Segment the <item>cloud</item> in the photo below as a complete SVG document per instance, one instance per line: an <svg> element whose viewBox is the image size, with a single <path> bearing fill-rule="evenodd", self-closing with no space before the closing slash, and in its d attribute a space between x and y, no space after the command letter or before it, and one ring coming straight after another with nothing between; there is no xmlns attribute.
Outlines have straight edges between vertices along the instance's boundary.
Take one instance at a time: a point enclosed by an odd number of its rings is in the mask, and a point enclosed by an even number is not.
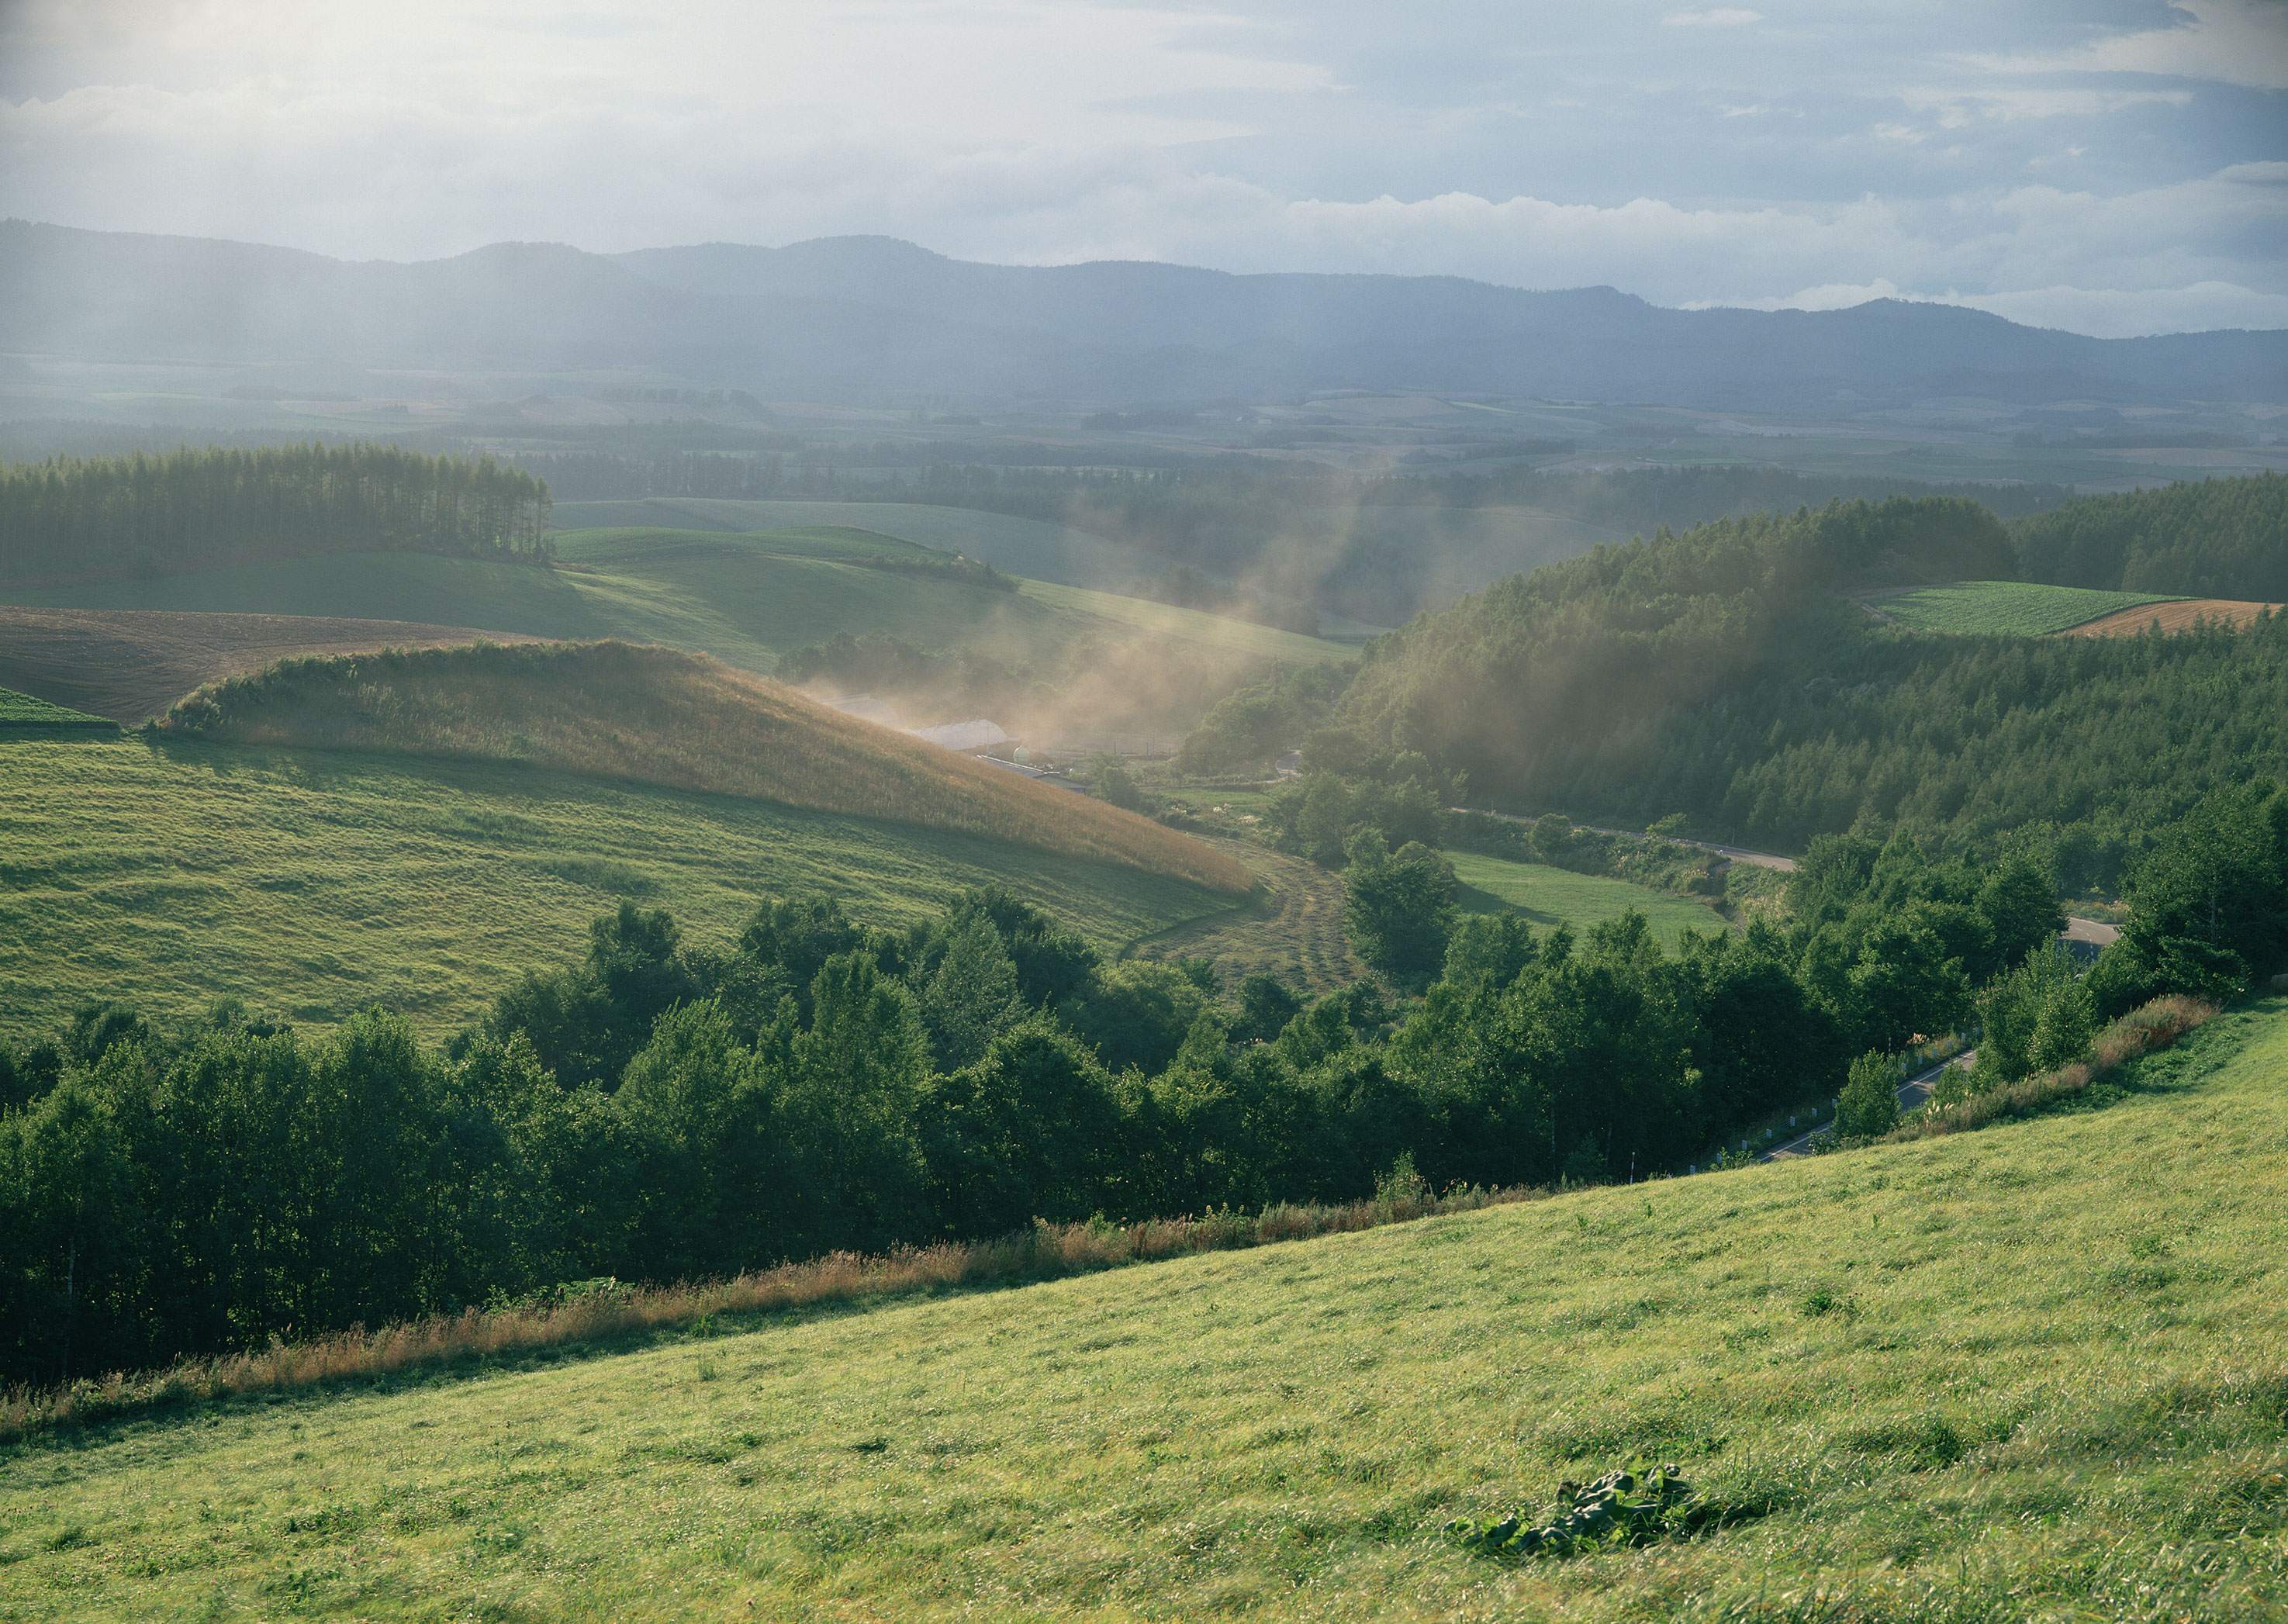
<svg viewBox="0 0 2288 1624"><path fill-rule="evenodd" d="M1657 302L1819 306L1877 296L2016 301L2066 325L2242 321L2288 292L2288 138L2246 90L2125 79L2117 60L2182 58L2194 35L2261 54L2244 24L2288 16L2237 0L2187 0L2181 27L2094 41L2071 0L1927 0L1908 17L1878 7L1786 34L1737 7L1672 12L1674 31L1577 8L1522 20L1490 0L1458 0L1403 20L1365 0L691 0L645 8L630 0L489 0L482 10L425 0L366 9L317 0L0 0L0 213L91 226L279 242L354 258L435 257L504 239L563 241L601 250L712 240L778 243L848 232L896 234L964 257L1040 263L1142 257L1225 267L1453 273L1529 288L1610 283ZM1972 63L1930 41L1987 45Z"/></svg>
<svg viewBox="0 0 2288 1624"><path fill-rule="evenodd" d="M2288 89L2288 12L2276 0L2169 0L2181 18L2167 28L2108 36L2075 51L2018 56L1983 56L1970 59L1995 71L2015 73L2129 73L2202 80L2263 90Z"/></svg>

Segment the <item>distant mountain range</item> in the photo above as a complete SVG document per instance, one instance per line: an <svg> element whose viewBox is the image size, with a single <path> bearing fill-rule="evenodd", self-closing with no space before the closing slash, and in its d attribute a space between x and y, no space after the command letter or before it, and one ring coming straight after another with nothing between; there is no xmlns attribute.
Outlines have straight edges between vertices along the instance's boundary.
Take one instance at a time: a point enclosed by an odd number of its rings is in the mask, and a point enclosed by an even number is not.
<svg viewBox="0 0 2288 1624"><path fill-rule="evenodd" d="M1608 288L1536 293L1457 278L1302 273L1238 275L1141 261L1022 268L957 261L886 237L835 237L776 249L711 244L600 257L556 244L498 244L449 259L413 264L339 261L298 250L216 241L92 232L11 220L0 225L0 351L31 357L393 368L556 376L640 369L778 398L875 402L904 395L1085 404L1263 400L1322 389L1413 390L1839 415L1923 398L1969 396L2004 402L2288 400L2288 332L2219 332L2109 341L2028 327L1972 310L1887 299L1826 313L1664 309Z"/></svg>

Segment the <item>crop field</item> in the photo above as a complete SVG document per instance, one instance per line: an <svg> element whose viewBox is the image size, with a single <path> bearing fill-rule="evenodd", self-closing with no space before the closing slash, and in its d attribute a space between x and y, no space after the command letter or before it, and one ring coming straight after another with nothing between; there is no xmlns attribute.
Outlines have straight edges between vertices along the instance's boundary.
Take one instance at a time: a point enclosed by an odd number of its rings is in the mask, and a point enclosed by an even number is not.
<svg viewBox="0 0 2288 1624"><path fill-rule="evenodd" d="M1887 595L1872 602L1880 614L1916 630L1954 634L2046 636L2144 606L2174 601L2160 596L2011 582L1966 582Z"/></svg>
<svg viewBox="0 0 2288 1624"><path fill-rule="evenodd" d="M1541 929L1569 920L1577 930L1619 916L1632 907L1645 915L1663 945L1673 951L1681 931L1688 928L1704 933L1727 928L1724 920L1706 905L1622 880L1458 851L1447 853L1462 889L1462 906L1476 912L1505 906L1522 913Z"/></svg>
<svg viewBox="0 0 2288 1624"><path fill-rule="evenodd" d="M2167 600L2150 609L2129 609L2069 628L2070 635L2096 637L2138 636L2157 622L2163 632L2184 631L2203 622L2242 627L2252 622L2259 614L2269 610L2276 614L2283 606L2240 600L2201 598Z"/></svg>
<svg viewBox="0 0 2288 1624"><path fill-rule="evenodd" d="M106 718L64 708L41 698L6 688L0 688L0 728L83 728L107 729L115 725Z"/></svg>
<svg viewBox="0 0 2288 1624"><path fill-rule="evenodd" d="M83 996L123 998L173 1018L228 994L277 1017L327 1025L377 1001L405 1011L432 1037L460 1025L521 970L578 956L589 918L626 897L671 911L698 940L733 933L764 894L805 890L839 896L854 915L891 923L925 915L964 886L1005 883L1108 949L1230 906L1200 887L1137 870L1027 850L981 836L815 812L729 796L639 785L518 764L208 743L0 736L0 978L12 989L8 1018L43 1032Z"/></svg>
<svg viewBox="0 0 2288 1624"><path fill-rule="evenodd" d="M2226 1017L2133 1072L2109 1105L2009 1128L1529 1203L1025 1287L705 1325L613 1352L556 1351L436 1374L189 1408L10 1446L0 1468L0 1618L258 1618L294 1612L410 1618L1256 1618L2259 1620L2288 1608L2288 1293L2281 1290L2278 1216L2288 1200L2288 1007L2277 999ZM1675 1463L1700 1496L1701 1530L1645 1545L1506 1562L1471 1553L1442 1530L1450 1518L1545 1514L1561 1479L1586 1480L1638 1456Z"/></svg>

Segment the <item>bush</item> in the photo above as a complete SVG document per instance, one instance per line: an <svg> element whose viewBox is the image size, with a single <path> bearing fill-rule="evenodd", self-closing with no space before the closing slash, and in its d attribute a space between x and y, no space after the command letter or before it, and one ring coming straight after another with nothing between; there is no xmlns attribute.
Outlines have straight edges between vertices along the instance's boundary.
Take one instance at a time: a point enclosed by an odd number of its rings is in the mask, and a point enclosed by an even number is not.
<svg viewBox="0 0 2288 1624"><path fill-rule="evenodd" d="M1896 1091L1900 1080L1900 1067L1893 1056L1871 1050L1853 1062L1839 1101L1836 1132L1845 1138L1874 1137L1892 1130L1898 1123Z"/></svg>

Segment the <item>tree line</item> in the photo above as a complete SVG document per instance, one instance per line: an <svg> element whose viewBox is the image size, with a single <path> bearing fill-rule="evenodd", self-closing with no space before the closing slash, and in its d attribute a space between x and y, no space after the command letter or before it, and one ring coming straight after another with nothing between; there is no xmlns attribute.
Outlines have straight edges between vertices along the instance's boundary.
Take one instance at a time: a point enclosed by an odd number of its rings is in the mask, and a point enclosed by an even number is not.
<svg viewBox="0 0 2288 1624"><path fill-rule="evenodd" d="M429 1049L401 1018L377 1009L315 1037L226 1006L171 1033L123 1008L92 1003L51 1041L0 1053L0 1220L14 1241L0 1263L0 1370L15 1381L132 1365L518 1296L596 1276L666 1281L847 1249L997 1234L1034 1219L1128 1218L1362 1195L1403 1156L1438 1185L1537 1184L1680 1171L1739 1121L1840 1090L1855 1059L1957 1025L2046 947L2060 915L2039 869L1846 836L1816 844L1791 884L1791 916L1661 947L1641 917L1539 933L1515 914L1456 915L1434 852L1387 847L1370 830L1347 854L1360 939L1394 973L1312 1001L1263 975L1225 994L1205 965L1110 961L1005 891L982 889L902 930L852 920L828 897L774 899L731 940L693 943L666 914L627 905L595 921L581 957L520 976L480 1022ZM2133 926L2090 985L2101 1002L2220 986L2288 947L2288 796L2226 800L2189 822L2140 882Z"/></svg>
<svg viewBox="0 0 2288 1624"><path fill-rule="evenodd" d="M432 456L385 444L308 444L245 448L213 447L113 457L64 457L0 466L0 581L17 582L175 573L287 556L388 548L419 548L530 560L548 557L549 491L544 481L485 456Z"/></svg>

